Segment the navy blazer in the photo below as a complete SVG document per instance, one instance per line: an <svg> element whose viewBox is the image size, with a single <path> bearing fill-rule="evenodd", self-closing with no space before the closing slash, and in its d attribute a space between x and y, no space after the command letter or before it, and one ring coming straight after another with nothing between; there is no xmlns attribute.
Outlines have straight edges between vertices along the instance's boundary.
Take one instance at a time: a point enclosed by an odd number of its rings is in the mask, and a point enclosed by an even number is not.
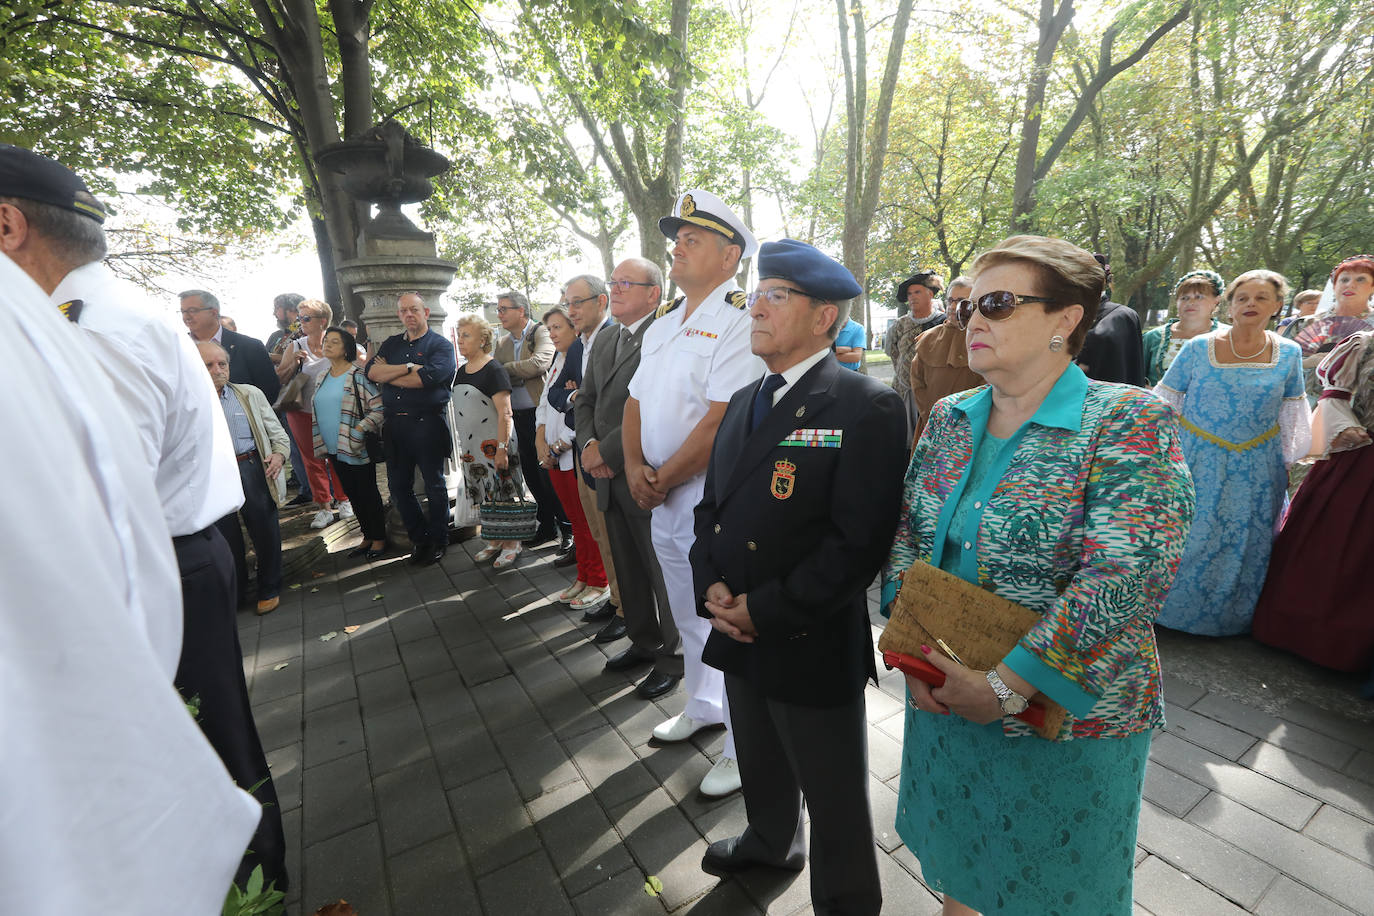
<svg viewBox="0 0 1374 916"><path fill-rule="evenodd" d="M570 429L575 429L574 405L570 399L572 391L564 387L568 381L574 381L580 386L582 379L582 367L584 347L580 334L566 352L564 365L558 377L551 382L547 392L547 400L553 409L563 414Z"/></svg>
<svg viewBox="0 0 1374 916"><path fill-rule="evenodd" d="M276 370L264 345L257 339L223 328L220 339L221 345L229 356L230 382L237 384L248 384L257 387L266 397L269 404L275 403L281 384L276 374Z"/></svg>
<svg viewBox="0 0 1374 916"><path fill-rule="evenodd" d="M711 584L722 581L736 595L744 594L758 636L754 643L740 643L712 629L703 652L705 664L751 681L764 697L805 706L837 706L853 701L876 675L866 592L888 554L898 518L907 459L904 404L889 387L869 377L843 369L829 353L786 392L754 431L749 430L758 381L738 390L730 400L714 441L702 498L695 511L695 541L690 553L699 616L708 617L702 597Z"/></svg>

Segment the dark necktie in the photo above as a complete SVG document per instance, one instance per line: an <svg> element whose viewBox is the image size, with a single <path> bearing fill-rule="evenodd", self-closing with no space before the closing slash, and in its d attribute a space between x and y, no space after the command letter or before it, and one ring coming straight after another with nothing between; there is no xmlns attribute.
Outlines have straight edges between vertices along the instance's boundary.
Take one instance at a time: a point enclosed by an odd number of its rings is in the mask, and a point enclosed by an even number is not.
<svg viewBox="0 0 1374 916"><path fill-rule="evenodd" d="M770 374L764 380L754 400L753 405L751 431L757 428L771 409L773 405L773 394L786 383L781 374Z"/></svg>
<svg viewBox="0 0 1374 916"><path fill-rule="evenodd" d="M621 326L616 344L615 357L618 361L621 355L630 344L633 337L633 332L627 327Z"/></svg>

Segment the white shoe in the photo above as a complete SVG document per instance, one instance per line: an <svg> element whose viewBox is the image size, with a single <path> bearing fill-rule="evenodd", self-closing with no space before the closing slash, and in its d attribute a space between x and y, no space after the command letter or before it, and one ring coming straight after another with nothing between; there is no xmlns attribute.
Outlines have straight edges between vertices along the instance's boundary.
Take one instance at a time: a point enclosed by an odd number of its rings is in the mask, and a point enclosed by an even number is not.
<svg viewBox="0 0 1374 916"><path fill-rule="evenodd" d="M587 588L586 583L581 581L575 581L558 595L556 600L562 603L568 603L583 593Z"/></svg>
<svg viewBox="0 0 1374 916"><path fill-rule="evenodd" d="M702 795L714 798L724 797L740 790L742 786L737 760L722 755L703 779L699 787L699 791Z"/></svg>
<svg viewBox="0 0 1374 916"><path fill-rule="evenodd" d="M350 519L355 517L355 513L350 500L345 500L338 503L338 510L340 519Z"/></svg>
<svg viewBox="0 0 1374 916"><path fill-rule="evenodd" d="M333 513L327 509L321 509L316 514L309 525L313 529L322 529L327 527L332 524L335 520Z"/></svg>
<svg viewBox="0 0 1374 916"><path fill-rule="evenodd" d="M584 611L597 609L609 600L609 590L605 587L587 587L581 594L571 601L570 606L573 610L580 610Z"/></svg>
<svg viewBox="0 0 1374 916"><path fill-rule="evenodd" d="M485 562L493 559L501 552L501 548L489 545L478 552L474 558L476 562Z"/></svg>
<svg viewBox="0 0 1374 916"><path fill-rule="evenodd" d="M683 713L669 719L654 728L652 733L653 737L664 743L673 743L687 740L698 731L708 727L713 723L697 720Z"/></svg>
<svg viewBox="0 0 1374 916"><path fill-rule="evenodd" d="M494 569L503 569L513 565L518 557L520 552L519 548L503 550L493 564Z"/></svg>

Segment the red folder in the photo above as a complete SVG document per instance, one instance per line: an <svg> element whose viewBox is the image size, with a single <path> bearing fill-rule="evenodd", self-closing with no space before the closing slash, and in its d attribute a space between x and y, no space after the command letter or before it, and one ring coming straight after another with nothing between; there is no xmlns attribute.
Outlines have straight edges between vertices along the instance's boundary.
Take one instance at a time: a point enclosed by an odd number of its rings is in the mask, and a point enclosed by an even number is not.
<svg viewBox="0 0 1374 916"><path fill-rule="evenodd" d="M890 669L895 668L934 687L941 687L945 681L945 674L929 662L906 654L890 651L883 651L883 660L886 667ZM1027 709L1015 717L1035 727L1043 727L1045 716L1045 709L1042 705L1032 702Z"/></svg>

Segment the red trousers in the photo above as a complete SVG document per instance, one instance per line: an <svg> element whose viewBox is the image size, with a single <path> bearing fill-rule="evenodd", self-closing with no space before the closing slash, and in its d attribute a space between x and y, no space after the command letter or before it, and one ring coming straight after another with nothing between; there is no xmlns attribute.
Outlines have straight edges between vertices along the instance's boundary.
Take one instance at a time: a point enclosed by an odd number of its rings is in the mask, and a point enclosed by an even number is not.
<svg viewBox="0 0 1374 916"><path fill-rule="evenodd" d="M576 470L562 470L554 467L548 472L560 502L573 528L578 570L577 580L585 583L591 587L603 588L607 586L607 580L598 545L588 526L577 487Z"/></svg>
<svg viewBox="0 0 1374 916"><path fill-rule="evenodd" d="M297 443L305 468L295 468L298 477L303 474L307 477L314 502L320 505L328 506L331 499L348 499L342 492L342 487L332 487L331 476L325 457L315 455L313 444L313 419L311 413L300 411L285 411L285 416Z"/></svg>

